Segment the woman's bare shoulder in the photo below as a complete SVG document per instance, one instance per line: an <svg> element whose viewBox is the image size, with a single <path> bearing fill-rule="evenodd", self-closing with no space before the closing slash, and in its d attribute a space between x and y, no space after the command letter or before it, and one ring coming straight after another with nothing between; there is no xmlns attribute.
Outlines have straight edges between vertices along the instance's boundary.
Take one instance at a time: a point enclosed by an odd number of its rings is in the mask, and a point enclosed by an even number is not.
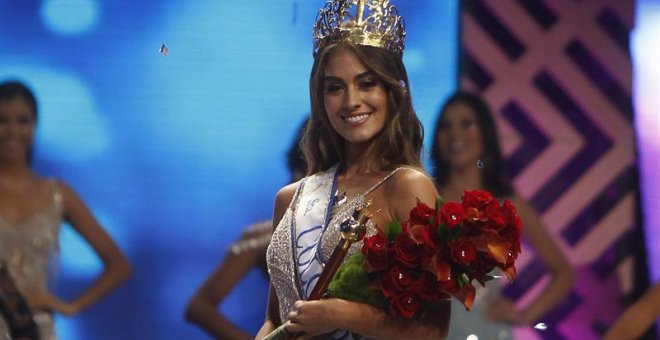
<svg viewBox="0 0 660 340"><path fill-rule="evenodd" d="M425 203L430 206L433 206L438 194L431 178L423 171L412 168L405 168L394 174L387 184L384 192L392 217L402 220L406 219L411 209L420 201Z"/></svg>
<svg viewBox="0 0 660 340"><path fill-rule="evenodd" d="M273 227L278 226L277 225L294 198L296 192L302 181L298 181L287 185L283 187L277 192L274 205L273 220Z"/></svg>
<svg viewBox="0 0 660 340"><path fill-rule="evenodd" d="M393 175L387 186L387 192L395 197L416 197L424 201L427 198L433 200L438 196L435 186L432 179L427 174L421 170L413 168L403 168Z"/></svg>
<svg viewBox="0 0 660 340"><path fill-rule="evenodd" d="M288 206L292 200L294 196L296 191L300 184L300 181L296 181L298 182L291 183L283 187L277 192L276 199L276 205L279 206L281 205Z"/></svg>

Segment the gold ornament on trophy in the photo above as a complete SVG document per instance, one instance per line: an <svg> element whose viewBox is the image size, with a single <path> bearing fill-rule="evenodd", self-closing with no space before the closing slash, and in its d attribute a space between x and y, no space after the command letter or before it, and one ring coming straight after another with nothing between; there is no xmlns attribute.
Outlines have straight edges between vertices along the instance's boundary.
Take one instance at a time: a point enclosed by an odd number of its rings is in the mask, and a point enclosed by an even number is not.
<svg viewBox="0 0 660 340"><path fill-rule="evenodd" d="M331 44L340 42L379 47L399 55L403 53L406 33L403 17L399 15L397 8L390 4L390 0L329 0L324 7L318 13L313 29L314 51L314 56L322 49Z"/></svg>

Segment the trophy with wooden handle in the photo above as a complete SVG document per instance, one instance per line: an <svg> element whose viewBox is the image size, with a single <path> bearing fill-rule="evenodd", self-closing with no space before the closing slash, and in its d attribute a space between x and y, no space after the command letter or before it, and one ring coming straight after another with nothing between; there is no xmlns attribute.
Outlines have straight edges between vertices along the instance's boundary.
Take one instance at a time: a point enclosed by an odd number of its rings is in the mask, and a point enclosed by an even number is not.
<svg viewBox="0 0 660 340"><path fill-rule="evenodd" d="M325 293L336 272L346 256L351 245L362 240L366 234L368 221L372 216L367 209L371 205L368 201L364 207L356 208L351 217L340 224L341 237L338 243L324 267L324 268L307 301L317 300L321 299ZM296 334L292 334L287 331L283 324L263 338L263 340L283 340L296 338Z"/></svg>

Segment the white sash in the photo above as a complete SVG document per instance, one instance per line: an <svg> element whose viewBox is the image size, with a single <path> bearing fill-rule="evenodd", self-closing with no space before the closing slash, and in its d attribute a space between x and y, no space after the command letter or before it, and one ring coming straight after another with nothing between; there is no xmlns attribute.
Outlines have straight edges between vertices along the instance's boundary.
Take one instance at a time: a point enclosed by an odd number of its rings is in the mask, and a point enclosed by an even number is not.
<svg viewBox="0 0 660 340"><path fill-rule="evenodd" d="M322 173L313 175L304 179L299 188L296 207L291 223L292 243L298 286L298 293L301 298L307 300L322 272L325 264L321 254L322 240L324 232L330 222L332 211L335 204L336 182L340 167L336 165ZM344 330L337 330L328 335L330 339L362 339L363 337ZM383 183L395 173L407 167L400 167L393 170L373 186L359 196L364 197Z"/></svg>
<svg viewBox="0 0 660 340"><path fill-rule="evenodd" d="M298 277L300 298L307 299L322 272L324 264L321 259L321 243L322 235L330 220L331 211L334 204L334 194L336 186L337 165L326 171L306 178L302 184L296 211L294 213L292 233L293 249L295 256L295 265Z"/></svg>

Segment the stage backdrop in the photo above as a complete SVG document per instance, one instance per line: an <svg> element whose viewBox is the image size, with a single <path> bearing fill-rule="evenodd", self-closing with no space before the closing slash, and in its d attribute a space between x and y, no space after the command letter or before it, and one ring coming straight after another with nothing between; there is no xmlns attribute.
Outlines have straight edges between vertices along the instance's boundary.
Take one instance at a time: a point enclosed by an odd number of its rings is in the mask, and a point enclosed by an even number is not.
<svg viewBox="0 0 660 340"><path fill-rule="evenodd" d="M24 81L35 90L41 108L36 148L35 168L41 175L58 177L70 183L84 198L133 263L134 275L125 286L80 316L56 319L61 339L202 339L203 333L183 321L184 306L194 290L223 258L228 245L238 237L244 225L270 218L274 195L289 179L284 156L297 127L309 111L308 80L312 59L311 26L323 0L257 0L155 1L46 0L40 1L0 1L0 81L12 78ZM396 2L408 25L408 43L405 57L415 104L423 123L432 124L441 101L455 87L456 67L458 0L402 0ZM88 285L101 267L100 261L69 226L62 227L61 268L57 286L60 293L69 298ZM266 280L255 269L223 304L222 310L247 331L255 332L263 321L266 299Z"/></svg>
<svg viewBox="0 0 660 340"><path fill-rule="evenodd" d="M564 304L538 321L549 325L545 331L522 327L515 331L523 339L597 339L619 314L620 300L634 290L634 249L644 248L636 213L639 191L631 96L632 68L629 47L629 33L633 26L634 0L608 0L596 1L469 0L464 2L461 14L461 87L482 93L496 113L510 174L518 192L532 203L575 268L576 285ZM506 293L523 305L542 290L547 272L531 247L525 245L516 282L506 288Z"/></svg>

